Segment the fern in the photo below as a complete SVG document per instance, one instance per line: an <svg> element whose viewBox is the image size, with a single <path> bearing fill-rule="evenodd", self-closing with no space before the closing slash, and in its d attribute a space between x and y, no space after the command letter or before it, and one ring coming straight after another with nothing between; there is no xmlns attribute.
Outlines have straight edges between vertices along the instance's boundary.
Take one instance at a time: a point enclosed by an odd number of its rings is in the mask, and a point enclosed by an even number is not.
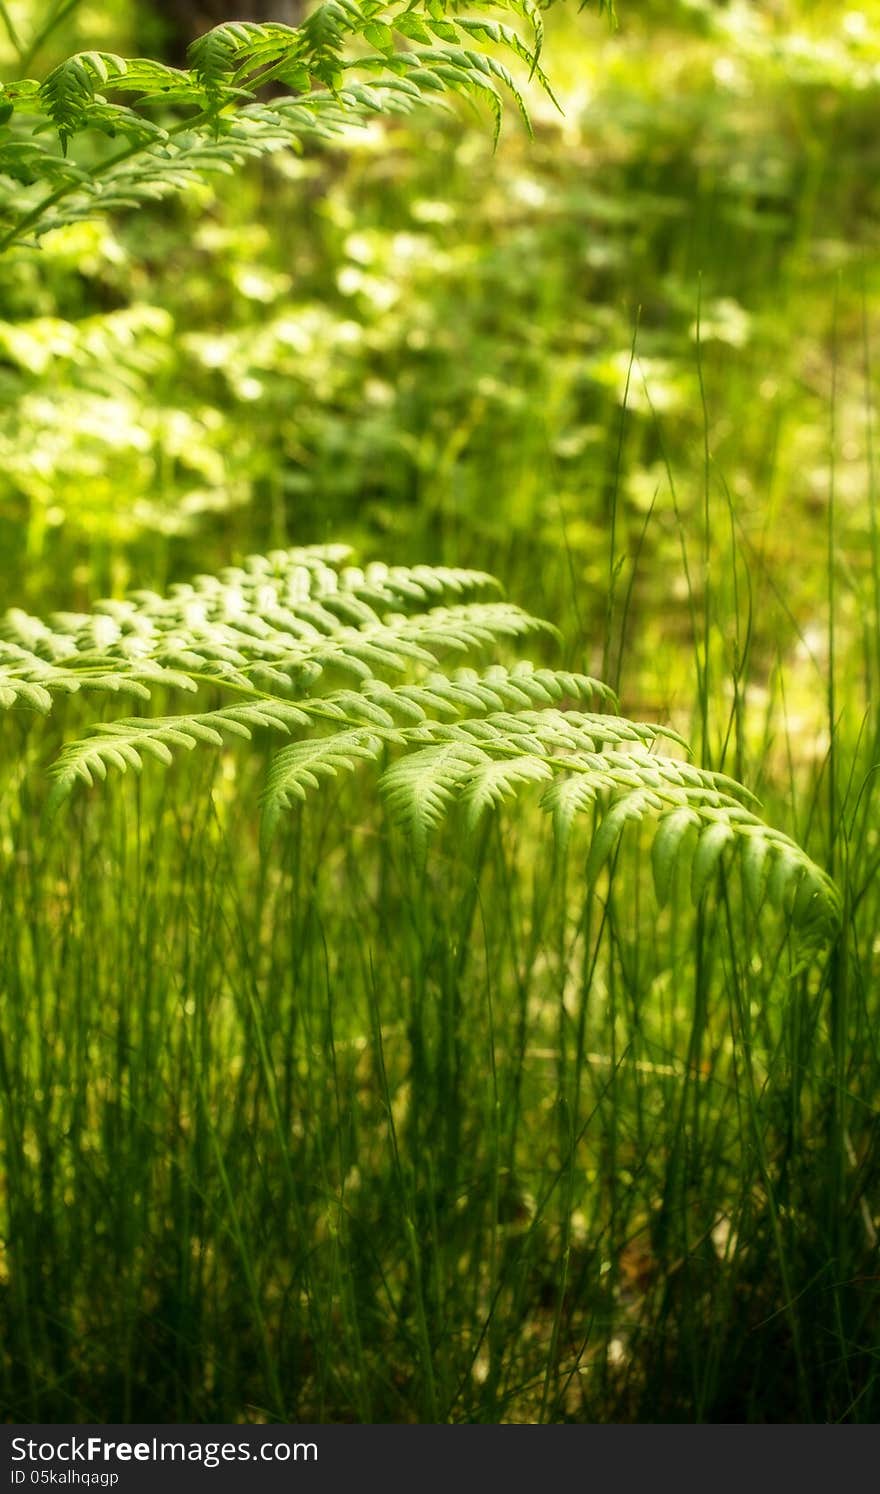
<svg viewBox="0 0 880 1494"><path fill-rule="evenodd" d="M532 31L527 43L514 28L483 13L468 17L446 0L386 4L382 0L325 0L300 27L234 22L218 26L191 46L187 70L92 50L62 61L41 83L25 78L0 90L0 250L35 239L56 227L173 193L208 173L236 170L247 158L301 145L308 138L334 139L345 129L377 115L408 112L425 101L441 102L452 94L485 101L492 113L497 137L505 94L513 98L528 124L525 96L501 57L523 64L542 88L551 92L539 62L543 32L540 12L532 0L495 0L483 7L525 18ZM108 150L76 159L70 144L96 132L117 143ZM268 102L258 95L269 83L290 91Z"/></svg>
<svg viewBox="0 0 880 1494"><path fill-rule="evenodd" d="M537 784L562 848L585 813L593 825L586 875L593 884L614 856L627 824L653 821L652 864L658 899L666 902L685 863L695 902L705 897L723 860L738 849L746 896L756 909L767 897L786 908L807 950L814 951L834 937L840 912L836 887L794 842L759 819L749 791L723 775L698 769L681 754L684 744L670 728L621 718L610 688L585 674L536 667L527 660L504 665L484 657L546 625L497 595L496 583L485 573L440 567L353 566L345 546L280 551L159 595L139 591L120 601L104 601L88 614L57 614L44 622L15 610L7 614L0 639L0 706L48 713L57 697L85 689L149 700L156 687L203 697L202 709L110 720L64 747L54 767L50 808L57 809L78 783L91 784L113 772L140 771L147 758L168 764L177 753L264 731L288 739L272 760L263 795L263 841L267 847L282 814L329 779L380 763L380 789L389 810L422 855L432 832L457 805L470 828L525 786ZM441 660L467 659L459 668L439 668Z"/></svg>

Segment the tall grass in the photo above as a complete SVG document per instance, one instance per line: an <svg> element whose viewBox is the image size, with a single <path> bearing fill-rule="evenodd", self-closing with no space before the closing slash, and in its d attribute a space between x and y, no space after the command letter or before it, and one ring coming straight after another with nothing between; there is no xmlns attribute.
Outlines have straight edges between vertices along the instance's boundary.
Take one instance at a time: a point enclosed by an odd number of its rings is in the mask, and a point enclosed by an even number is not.
<svg viewBox="0 0 880 1494"><path fill-rule="evenodd" d="M843 717L835 725L840 789L830 823L827 761L819 764L797 830L836 862L848 905L845 935L822 968L798 969L783 919L750 913L732 877L694 914L683 888L658 911L645 847L625 847L599 896L585 894L582 844L560 858L528 809L489 825L475 849L446 838L421 866L371 805L349 789L299 813L271 863L259 862L251 816L253 763L224 757L78 802L62 830L40 830L37 777L20 742L6 754L0 946L4 987L0 1047L8 1200L0 1307L4 1318L3 1399L14 1420L868 1420L877 1417L876 1147L878 901L871 742ZM712 721L706 670L698 670L697 719ZM719 581L708 643L731 598ZM742 578L743 556L735 549L728 575Z"/></svg>

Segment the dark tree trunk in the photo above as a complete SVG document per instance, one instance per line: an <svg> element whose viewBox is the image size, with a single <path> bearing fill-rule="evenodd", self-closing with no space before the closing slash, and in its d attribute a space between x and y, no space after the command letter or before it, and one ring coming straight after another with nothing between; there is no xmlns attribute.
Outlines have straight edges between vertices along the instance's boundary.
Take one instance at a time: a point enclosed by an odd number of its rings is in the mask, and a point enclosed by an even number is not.
<svg viewBox="0 0 880 1494"><path fill-rule="evenodd" d="M274 21L296 26L306 13L307 0L152 0L149 19L153 54L162 54L164 60L176 66L185 65L187 46L198 36L224 21Z"/></svg>

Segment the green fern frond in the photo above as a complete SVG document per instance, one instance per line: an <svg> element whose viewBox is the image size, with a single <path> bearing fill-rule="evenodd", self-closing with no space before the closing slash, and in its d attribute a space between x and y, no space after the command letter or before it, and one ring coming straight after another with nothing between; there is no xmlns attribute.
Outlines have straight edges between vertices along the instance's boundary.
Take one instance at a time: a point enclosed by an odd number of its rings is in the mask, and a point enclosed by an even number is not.
<svg viewBox="0 0 880 1494"><path fill-rule="evenodd" d="M125 60L114 54L91 51L68 58L52 70L40 88L40 98L49 117L55 125L65 154L68 140L86 125L89 117L89 107L95 101L97 86L109 84L125 75L127 68Z"/></svg>
<svg viewBox="0 0 880 1494"><path fill-rule="evenodd" d="M228 96L230 80L243 42L247 38L242 36L243 27L227 24L215 28L191 44L187 58L193 74L202 88L209 103L218 103Z"/></svg>
<svg viewBox="0 0 880 1494"><path fill-rule="evenodd" d="M627 825L651 822L653 879L662 905L686 876L694 902L700 903L736 851L750 908L769 900L784 906L809 952L833 939L841 913L836 887L796 844L761 820L749 790L724 775L701 770L687 760L680 737L662 724L635 722L618 714L613 691L588 675L534 666L530 661L473 663L477 656L503 649L546 625L504 600L485 598L495 585L486 573L439 567L356 567L344 546L274 552L160 595L146 591L98 604L90 614L56 614L45 622L13 610L0 629L0 706L47 712L57 695L87 689L149 700L156 688L201 695L199 707L176 715L139 715L105 722L64 747L54 767L50 808L56 810L78 784L90 785L114 772L140 771L149 758L168 765L175 754L265 732L288 739L273 756L262 798L264 846L286 811L331 779L371 765L380 767L379 787L390 814L422 856L433 831L456 809L469 829L527 785L541 786L540 805L552 818L561 851L581 818L591 827L585 877L594 886L614 860ZM442 669L440 660L465 656L462 668Z"/></svg>
<svg viewBox="0 0 880 1494"><path fill-rule="evenodd" d="M274 23L226 22L192 43L186 70L98 51L78 54L57 65L41 84L27 79L4 87L0 106L0 250L97 213L116 211L177 192L205 174L237 171L246 160L316 139L333 140L344 130L379 114L406 113L424 103L441 104L452 94L485 101L491 111L497 137L505 97L511 97L528 125L526 96L503 59L525 66L529 79L553 96L539 62L543 33L540 10L528 0L494 0L491 10L525 18L533 34L528 42L513 27L486 15L485 4L469 15L435 0L412 0L404 6L377 0L326 0L297 28ZM122 144L88 167L72 158L71 145L82 132L96 130ZM267 102L258 95L268 82L291 92Z"/></svg>

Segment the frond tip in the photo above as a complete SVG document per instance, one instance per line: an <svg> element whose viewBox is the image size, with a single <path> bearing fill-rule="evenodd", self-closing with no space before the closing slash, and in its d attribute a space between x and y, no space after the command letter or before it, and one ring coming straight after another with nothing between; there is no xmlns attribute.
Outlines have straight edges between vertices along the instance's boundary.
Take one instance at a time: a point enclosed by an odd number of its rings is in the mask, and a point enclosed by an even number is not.
<svg viewBox="0 0 880 1494"><path fill-rule="evenodd" d="M141 771L148 758L168 765L176 754L265 731L287 739L273 757L263 795L263 843L267 847L282 815L334 778L378 765L382 800L420 857L443 819L458 811L468 831L527 785L541 785L540 806L552 816L558 844L563 849L586 810L592 829L585 874L591 885L612 868L627 825L651 823L653 879L660 904L669 900L685 875L696 904L709 894L723 865L738 852L745 902L755 910L767 899L781 905L811 953L834 938L841 914L836 886L795 843L759 819L750 792L730 778L693 767L674 731L617 715L613 691L587 674L545 668L506 657L515 643L548 626L497 595L497 584L486 573L440 567L357 567L344 546L275 551L160 595L145 591L97 604L91 614L57 614L44 622L14 610L0 628L0 708L49 712L58 694L88 689L150 701L156 688L200 697L196 710L113 719L65 746L54 766L50 809L56 810L78 784L92 785L114 772Z"/></svg>

